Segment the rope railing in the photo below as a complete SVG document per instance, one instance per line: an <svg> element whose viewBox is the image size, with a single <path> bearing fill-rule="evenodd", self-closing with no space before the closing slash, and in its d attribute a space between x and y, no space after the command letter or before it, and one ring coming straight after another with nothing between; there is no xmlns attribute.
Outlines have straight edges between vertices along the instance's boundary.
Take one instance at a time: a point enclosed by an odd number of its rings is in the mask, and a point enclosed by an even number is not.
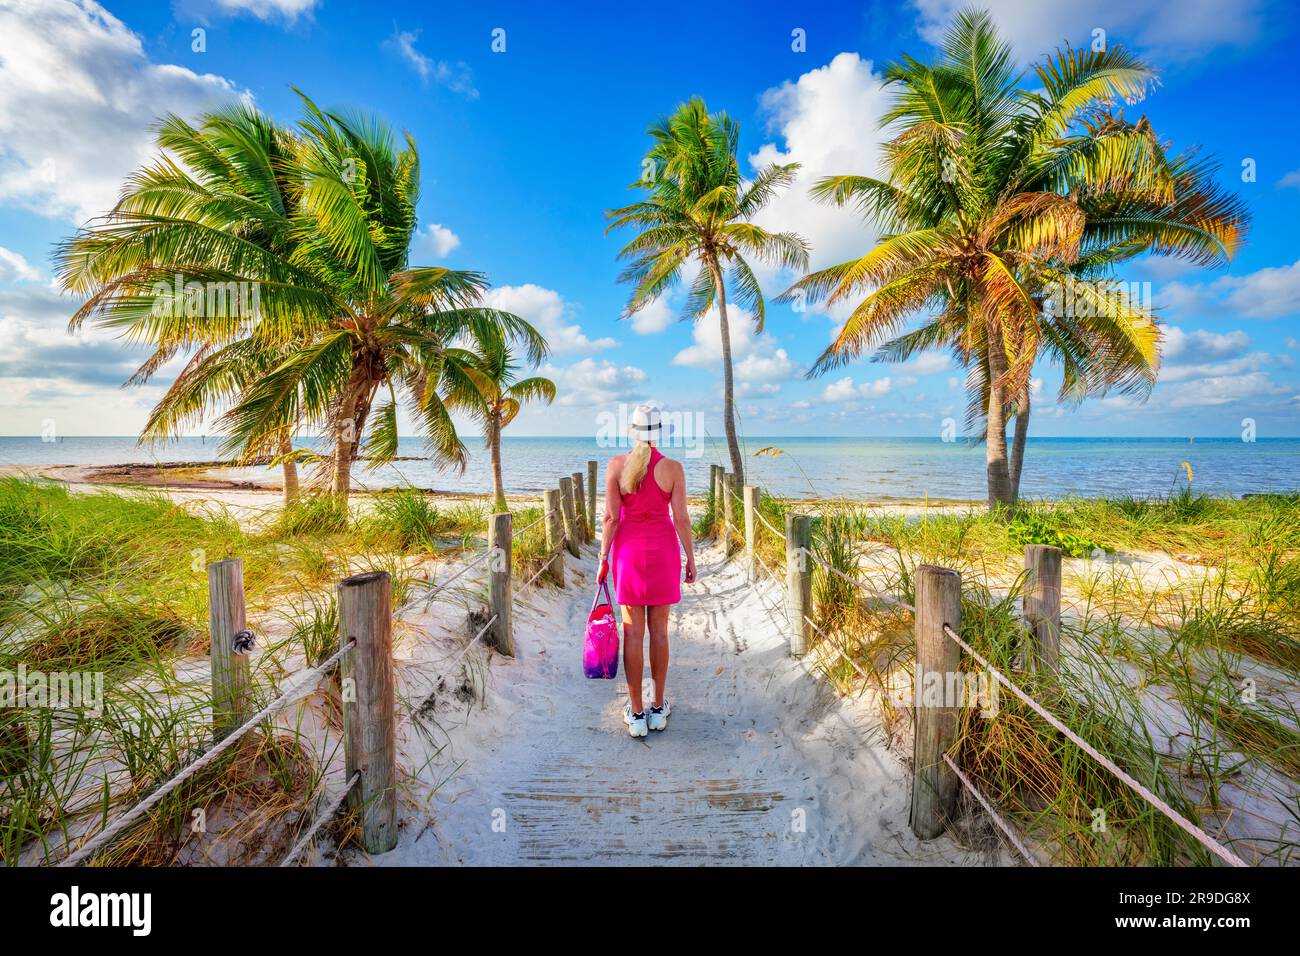
<svg viewBox="0 0 1300 956"><path fill-rule="evenodd" d="M510 537L517 538L533 528L541 524L557 512L553 509L543 513L540 517L524 527L514 531Z"/></svg>
<svg viewBox="0 0 1300 956"><path fill-rule="evenodd" d="M557 551L552 554L526 582L520 586L520 590L528 588L540 578L542 574L546 572L554 562L562 557L561 552Z"/></svg>
<svg viewBox="0 0 1300 956"><path fill-rule="evenodd" d="M319 813L307 831L302 835L289 852L277 865L282 868L295 865L298 857L315 838L326 823L333 819L361 778L360 770L354 772L342 790L328 804L326 809Z"/></svg>
<svg viewBox="0 0 1300 956"><path fill-rule="evenodd" d="M479 552L476 558L464 566L454 575L440 583L432 582L416 582L426 587L425 606L426 612L432 604L435 596L440 592L448 587L455 581L492 555L492 549L488 548Z"/></svg>
<svg viewBox="0 0 1300 956"><path fill-rule="evenodd" d="M943 624L943 632L983 667L999 682L1056 729L1132 790L1214 854L1233 866L1240 867L1248 866L1243 860L1207 834L1204 830L1181 815L1148 788L1139 782L1077 734L1003 674L959 636L948 624Z"/></svg>
<svg viewBox="0 0 1300 956"><path fill-rule="evenodd" d="M1036 868L1041 866L1035 856L1031 854L1009 824L986 798L974 783L958 766L948 754L943 754L943 759L959 780L981 805L995 824L1030 866Z"/></svg>
<svg viewBox="0 0 1300 956"><path fill-rule="evenodd" d="M312 679L323 675L356 646L356 640L351 640L319 665L296 675L295 686L285 691L143 800L117 818L76 851L59 863L61 867L80 865L114 842L127 828L140 819L187 780L209 765L265 720L274 715L298 698L312 684Z"/></svg>
<svg viewBox="0 0 1300 956"><path fill-rule="evenodd" d="M914 606L894 596L872 588L860 581L838 570L811 551L805 550L807 558L824 570L859 588L876 599L912 612L916 611Z"/></svg>
<svg viewBox="0 0 1300 956"><path fill-rule="evenodd" d="M788 588L787 607L791 655L798 657L805 653L812 633L817 635L864 680L872 679L847 650L812 618L809 603L811 566L858 589L870 598L912 613L916 618L918 666L921 662L921 629L936 635L925 645L932 656L937 643L950 639L1058 731L1144 800L1225 863L1239 867L1248 865L1236 854L1223 845L1065 725L965 642L950 624L942 623L943 637L937 637L939 622L932 602L928 621L917 612L922 590L919 578L914 604L874 587L830 564L811 550L806 519L796 518L796 547L787 549L787 561L793 561L784 577ZM1039 666L1053 670L1059 657L1060 609L1060 550L1031 544L1026 547L1024 618L1031 642L1036 643ZM959 784L971 792L1006 837L1031 866L1039 865L1015 831L947 752L951 741L939 734L927 744L926 767L947 765L954 773L952 788ZM927 568L931 602L943 591L955 616L960 604L960 576L950 570ZM774 581L782 580L754 548L757 526L751 522L743 537L732 521L725 526L743 540L752 580L756 580L759 568ZM929 822L912 828L925 839L942 830L942 804L955 791L949 791L920 808ZM785 536L756 509L751 512L764 527L784 540ZM725 475L719 478L718 485L744 504ZM931 656L929 670L943 669L942 661ZM923 714L919 706L913 716L920 724ZM918 749L916 773L920 775L922 760ZM914 795L914 817L919 806Z"/></svg>

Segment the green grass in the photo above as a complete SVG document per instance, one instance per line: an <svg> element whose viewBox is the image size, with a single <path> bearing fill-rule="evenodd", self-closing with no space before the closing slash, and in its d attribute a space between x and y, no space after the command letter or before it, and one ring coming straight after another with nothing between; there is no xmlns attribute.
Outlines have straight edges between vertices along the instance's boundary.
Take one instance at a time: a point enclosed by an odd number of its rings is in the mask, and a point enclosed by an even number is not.
<svg viewBox="0 0 1300 956"><path fill-rule="evenodd" d="M1216 499L1184 493L1153 501L1114 499L1027 503L1015 516L930 512L918 517L875 514L849 503L823 504L813 523L813 552L821 562L910 603L916 566L923 563L952 567L963 573L963 639L1079 733L1188 818L1215 832L1224 784L1244 785L1244 767L1270 767L1293 780L1300 775L1300 718L1284 700L1244 694L1243 670L1253 661L1300 680L1300 500L1293 496ZM962 768L1055 863L1086 865L1200 865L1215 862L1201 846L1004 690L995 718L964 708L957 751ZM813 573L814 620L857 665L855 669L819 640L811 658L842 694L908 685L914 656L911 615L883 605L817 565ZM1028 542L1054 544L1073 556L1100 557L1097 551L1161 551L1209 569L1150 585L1120 562L1097 561L1076 567L1066 578L1068 611L1064 636L1072 665L1054 677L1026 672L1019 610L1023 546ZM1192 733L1179 756L1166 753L1165 735L1142 702L1148 692L1177 704ZM1261 839L1256 852L1282 863L1291 858L1297 840L1284 829L1273 843ZM870 542L896 549L895 558L864 571L859 557ZM891 740L903 715L882 698L879 716Z"/></svg>
<svg viewBox="0 0 1300 956"><path fill-rule="evenodd" d="M259 637L253 679L258 700L274 697L287 655L301 655L310 666L328 657L338 644L334 582L349 574L378 568L391 573L395 610L410 601L417 555L483 545L488 509L473 502L437 508L432 497L407 489L355 500L351 507L329 494L307 495L293 508L237 517L226 509L180 504L151 491L74 493L57 483L0 478L0 670L104 672L106 696L102 713L25 708L0 710L0 863L15 864L22 857L57 861L64 840L138 800L209 745L206 677L186 678L177 664L207 654L207 563L229 557L242 558L249 622ZM180 789L98 861L125 866L203 862L207 851L235 863L273 863L286 833L292 836L317 788L328 757L308 752L304 735L269 724ZM535 562L545 533L540 527L516 543L516 561ZM192 834L190 814L198 806L213 822L207 839ZM541 513L534 507L516 514L517 527ZM111 788L102 779L107 765L115 776Z"/></svg>

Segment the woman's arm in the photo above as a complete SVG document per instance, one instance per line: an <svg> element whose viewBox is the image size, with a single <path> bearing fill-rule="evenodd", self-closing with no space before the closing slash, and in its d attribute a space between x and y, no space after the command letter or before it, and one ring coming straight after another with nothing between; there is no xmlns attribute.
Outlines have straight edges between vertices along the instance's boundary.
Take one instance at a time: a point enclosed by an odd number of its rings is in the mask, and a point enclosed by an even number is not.
<svg viewBox="0 0 1300 956"><path fill-rule="evenodd" d="M684 469L680 462L674 461L673 487L670 498L673 521L679 540L686 556L685 583L694 583L696 579L696 570L691 523L686 497Z"/></svg>
<svg viewBox="0 0 1300 956"><path fill-rule="evenodd" d="M615 458L607 462L606 475L606 483L600 552L600 564L599 579L603 580L607 570L606 564L619 526L619 516L621 512L620 465L619 459Z"/></svg>

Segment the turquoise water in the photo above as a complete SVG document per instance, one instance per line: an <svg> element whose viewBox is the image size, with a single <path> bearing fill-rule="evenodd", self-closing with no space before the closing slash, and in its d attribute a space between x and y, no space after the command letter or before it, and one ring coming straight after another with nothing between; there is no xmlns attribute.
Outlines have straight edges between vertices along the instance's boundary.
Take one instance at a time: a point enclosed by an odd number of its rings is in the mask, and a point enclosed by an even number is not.
<svg viewBox="0 0 1300 956"><path fill-rule="evenodd" d="M1300 439L1261 439L1253 444L1231 439L1125 438L1042 438L1029 440L1022 483L1023 494L1037 499L1070 496L1159 496L1185 484L1184 460L1192 466L1196 491L1221 495L1300 491ZM762 437L746 439L747 452L774 445L782 454L747 458L748 479L781 496L892 499L936 498L981 499L985 494L984 446L926 438L866 438ZM132 462L211 460L218 457L216 439L186 438L162 448L142 449L129 437L69 437L46 443L35 437L0 437L0 465L113 464ZM533 492L552 485L559 475L586 469L589 458L602 462L626 449L601 447L594 438L570 437L504 439L504 468L508 492ZM404 461L374 471L356 470L357 487L382 487L408 483L441 491L483 492L490 488L488 459L479 442L470 443L471 462L463 475L439 468L427 460ZM726 461L724 446L712 442L696 448L666 448L664 452L685 462L689 486L703 494L709 464ZM275 480L273 470L233 469L233 475L259 480ZM421 457L425 452L419 439L402 439L400 454Z"/></svg>

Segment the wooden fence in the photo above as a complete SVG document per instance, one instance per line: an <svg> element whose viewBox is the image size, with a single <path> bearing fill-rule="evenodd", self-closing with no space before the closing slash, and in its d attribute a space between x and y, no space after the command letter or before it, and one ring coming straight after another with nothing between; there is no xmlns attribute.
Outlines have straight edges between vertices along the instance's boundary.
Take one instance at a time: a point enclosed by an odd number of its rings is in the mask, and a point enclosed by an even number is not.
<svg viewBox="0 0 1300 956"><path fill-rule="evenodd" d="M372 571L347 577L338 583L338 649L322 664L294 675L293 686L255 713L248 657L256 639L247 627L242 560L235 558L209 564L210 686L214 744L142 801L109 822L61 862L62 867L86 863L159 804L165 796L267 720L314 688L319 678L339 666L342 696L345 787L306 830L280 865L292 865L333 814L346 803L357 813L363 848L372 855L391 851L397 844L396 691L392 651L393 613L389 572ZM505 656L514 656L513 607L515 593L543 577L562 587L565 583L564 553L579 557L581 546L594 540L596 462L588 461L586 476L576 471L542 494L543 517L523 528L514 530L512 513L493 513L486 524L487 548L443 583L431 587L428 600L475 566L487 564L487 623L471 638L468 647L484 639ZM512 571L514 540L536 525L544 525L547 556L538 572L517 588Z"/></svg>

